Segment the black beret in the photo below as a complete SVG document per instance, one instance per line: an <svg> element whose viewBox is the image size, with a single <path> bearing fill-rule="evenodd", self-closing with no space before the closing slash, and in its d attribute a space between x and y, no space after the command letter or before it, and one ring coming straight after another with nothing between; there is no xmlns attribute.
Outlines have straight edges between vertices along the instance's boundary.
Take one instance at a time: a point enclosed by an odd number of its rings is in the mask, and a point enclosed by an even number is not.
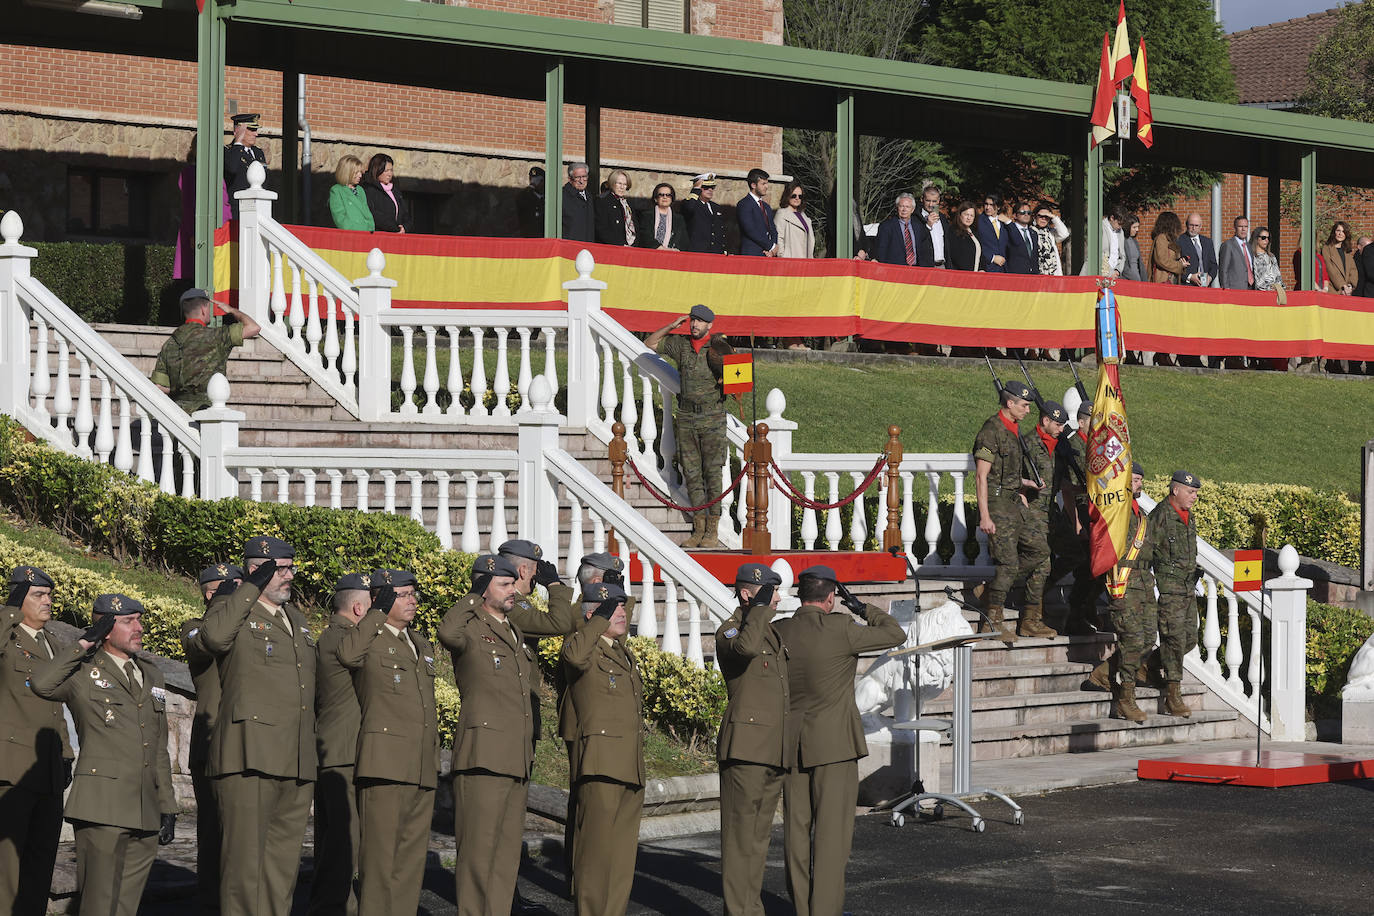
<svg viewBox="0 0 1374 916"><path fill-rule="evenodd" d="M607 552L586 554L582 559L581 565L609 572L619 572L623 570L624 562L619 558Z"/></svg>
<svg viewBox="0 0 1374 916"><path fill-rule="evenodd" d="M628 597L623 588L617 584L611 583L596 583L589 587L589 593L583 597L584 603L603 603L609 600L627 601Z"/></svg>
<svg viewBox="0 0 1374 916"><path fill-rule="evenodd" d="M517 539L503 542L498 549L499 554L512 556L537 561L543 558L542 547L530 541Z"/></svg>
<svg viewBox="0 0 1374 916"><path fill-rule="evenodd" d="M1023 382L1012 380L1004 384L1003 391L1008 395L1026 400L1031 400L1033 396L1030 388Z"/></svg>
<svg viewBox="0 0 1374 916"><path fill-rule="evenodd" d="M1068 418L1067 412L1063 406L1056 401L1050 400L1045 400L1041 409L1041 415L1052 419L1058 422L1067 422Z"/></svg>
<svg viewBox="0 0 1374 916"><path fill-rule="evenodd" d="M207 291L201 288L192 287L180 295L179 303L183 303L189 300L201 299L210 300L213 298Z"/></svg>
<svg viewBox="0 0 1374 916"><path fill-rule="evenodd" d="M486 577L505 576L518 579L518 572L512 563L503 556L495 555L484 555L476 558L473 565L473 574L474 582L479 576Z"/></svg>
<svg viewBox="0 0 1374 916"><path fill-rule="evenodd" d="M1133 461L1132 466L1132 473L1144 477L1144 472L1143 465L1137 461Z"/></svg>
<svg viewBox="0 0 1374 916"><path fill-rule="evenodd" d="M1093 406L1092 401L1084 400L1079 403L1077 408L1076 415L1080 417L1085 416L1090 416L1093 411Z"/></svg>
<svg viewBox="0 0 1374 916"><path fill-rule="evenodd" d="M234 579L244 579L244 573L240 567L234 564L222 563L207 567L201 571L198 577L198 584L202 587L209 584Z"/></svg>
<svg viewBox="0 0 1374 916"><path fill-rule="evenodd" d="M373 587L374 576L361 573L350 573L338 578L334 588L335 593L354 590L368 590Z"/></svg>
<svg viewBox="0 0 1374 916"><path fill-rule="evenodd" d="M294 559L294 548L288 543L278 538L266 535L258 535L245 542L243 550L245 560L260 559Z"/></svg>
<svg viewBox="0 0 1374 916"><path fill-rule="evenodd" d="M714 321L716 317L715 313L708 307L703 304L697 304L692 307L689 314L690 318L704 321L709 323Z"/></svg>
<svg viewBox="0 0 1374 916"><path fill-rule="evenodd" d="M768 566L762 563L750 562L741 565L736 573L735 586L754 585L772 585L776 587L782 584L781 576Z"/></svg>
<svg viewBox="0 0 1374 916"><path fill-rule="evenodd" d="M839 583L837 575L831 567L824 565L815 565L802 570L798 577L809 577Z"/></svg>
<svg viewBox="0 0 1374 916"><path fill-rule="evenodd" d="M1200 488L1202 484L1201 480L1194 475L1184 470L1178 470L1171 477L1172 482L1195 488Z"/></svg>
<svg viewBox="0 0 1374 916"><path fill-rule="evenodd" d="M25 565L17 567L13 570L9 579L9 586L21 586L54 588L55 584L49 575L39 567Z"/></svg>
<svg viewBox="0 0 1374 916"><path fill-rule="evenodd" d="M388 569L376 569L371 574L371 588L378 589L386 585L390 585L394 588L417 585L417 580L413 573L404 570Z"/></svg>
<svg viewBox="0 0 1374 916"><path fill-rule="evenodd" d="M135 615L144 613L144 606L136 600L124 595L117 594L102 594L97 596L93 604L93 614L120 616Z"/></svg>

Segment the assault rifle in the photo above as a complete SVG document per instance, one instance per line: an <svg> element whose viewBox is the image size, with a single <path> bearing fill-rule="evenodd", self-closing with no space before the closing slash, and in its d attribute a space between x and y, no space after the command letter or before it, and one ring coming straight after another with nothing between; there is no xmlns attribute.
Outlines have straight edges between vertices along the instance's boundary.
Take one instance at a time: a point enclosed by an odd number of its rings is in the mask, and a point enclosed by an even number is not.
<svg viewBox="0 0 1374 916"><path fill-rule="evenodd" d="M1038 469L1027 445L1019 433L1015 435L1022 452L1025 465L1029 467L1033 479L1039 489L1043 490L1046 485L1039 473ZM985 361L991 373L1000 403L1004 386L989 358L986 354ZM1039 397L1032 385L1031 390L1038 403Z"/></svg>

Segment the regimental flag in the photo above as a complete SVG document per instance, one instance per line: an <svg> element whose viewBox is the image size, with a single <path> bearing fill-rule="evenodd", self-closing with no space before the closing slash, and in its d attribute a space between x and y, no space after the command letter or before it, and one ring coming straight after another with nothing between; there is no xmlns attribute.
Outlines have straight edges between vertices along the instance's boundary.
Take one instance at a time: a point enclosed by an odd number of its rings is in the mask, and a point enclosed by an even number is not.
<svg viewBox="0 0 1374 916"><path fill-rule="evenodd" d="M1237 593L1263 590L1263 550L1236 550L1234 556L1233 591Z"/></svg>
<svg viewBox="0 0 1374 916"><path fill-rule="evenodd" d="M1118 20L1111 51L1112 71L1112 80L1114 84L1119 85L1132 76L1132 66L1124 5L1124 0L1120 1Z"/></svg>
<svg viewBox="0 0 1374 916"><path fill-rule="evenodd" d="M1117 576L1117 562L1131 547L1127 542L1133 501L1131 485L1132 449L1119 375L1122 347L1116 303L1112 291L1108 288L1101 290L1097 308L1099 374L1086 452L1087 492L1090 502L1091 535L1090 546L1093 576L1107 574L1109 592L1118 597L1124 593L1125 579Z"/></svg>
<svg viewBox="0 0 1374 916"><path fill-rule="evenodd" d="M1098 79L1091 119L1093 148L1116 134L1116 126L1114 95L1115 84L1113 80L1109 54L1109 35L1104 31Z"/></svg>
<svg viewBox="0 0 1374 916"><path fill-rule="evenodd" d="M751 353L737 353L723 356L722 360L723 366L722 389L725 394L745 393L753 390L753 358Z"/></svg>
<svg viewBox="0 0 1374 916"><path fill-rule="evenodd" d="M1137 137L1147 149L1153 145L1152 120L1148 80L1148 66L1145 42L1142 36L1136 59L1131 94L1137 108Z"/></svg>

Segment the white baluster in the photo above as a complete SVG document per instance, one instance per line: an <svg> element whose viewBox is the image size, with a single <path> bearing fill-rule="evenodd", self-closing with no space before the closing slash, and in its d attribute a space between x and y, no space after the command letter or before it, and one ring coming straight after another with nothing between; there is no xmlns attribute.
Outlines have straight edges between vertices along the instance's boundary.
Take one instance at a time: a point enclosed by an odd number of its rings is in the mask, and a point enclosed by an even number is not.
<svg viewBox="0 0 1374 916"><path fill-rule="evenodd" d="M544 368L543 372L550 386L550 404L554 402L559 389L559 383L555 358L555 328L543 328L542 332L545 348Z"/></svg>
<svg viewBox="0 0 1374 916"><path fill-rule="evenodd" d="M637 617L638 635L653 639L658 637L657 611L655 605L653 563L641 549L637 554L641 565L641 590L638 619ZM626 540L625 547L628 555L635 548ZM626 568L627 578L632 578L632 571L627 561Z"/></svg>
<svg viewBox="0 0 1374 916"><path fill-rule="evenodd" d="M914 515L913 485L914 476L913 472L899 472L902 486L902 510L900 522L900 535L904 551L906 555L915 559L913 551L916 534Z"/></svg>
<svg viewBox="0 0 1374 916"><path fill-rule="evenodd" d="M487 416L491 414L485 406L485 397L487 386L482 340L484 335L484 329L480 327L473 327L469 329L473 339L473 364L470 379L470 388L475 400L471 412L472 416Z"/></svg>
<svg viewBox="0 0 1374 916"><path fill-rule="evenodd" d="M399 413L408 416L417 414L418 410L413 398L416 387L416 379L414 367L413 338L413 328L407 324L400 327L403 339L403 351L401 380L402 400Z"/></svg>
<svg viewBox="0 0 1374 916"><path fill-rule="evenodd" d="M851 503L852 513L849 534L855 551L861 551L865 550L867 539L867 524L865 502L865 497L861 494ZM859 472L850 472L853 488L850 493L857 492L864 479L865 475Z"/></svg>
<svg viewBox="0 0 1374 916"><path fill-rule="evenodd" d="M116 387L115 392L118 399L120 412L117 439L113 463L114 467L120 471L127 472L133 468L131 429L132 420L130 403L126 394Z"/></svg>
<svg viewBox="0 0 1374 916"><path fill-rule="evenodd" d="M675 398L668 390L661 390L661 397L663 408L663 426L659 441L659 454L663 480L671 489L679 484L677 471L674 465L674 460L676 447L673 414Z"/></svg>
<svg viewBox="0 0 1374 916"><path fill-rule="evenodd" d="M438 415L442 412L437 402L437 395L439 387L435 338L437 331L437 326L427 325L423 327L426 337L426 365L424 377L424 388L426 395L426 401L422 412L427 415Z"/></svg>
<svg viewBox="0 0 1374 916"><path fill-rule="evenodd" d="M437 484L437 495L435 533L438 538L443 549L448 550L453 548L451 509L450 511L450 489L451 475L444 471L434 471Z"/></svg>
<svg viewBox="0 0 1374 916"><path fill-rule="evenodd" d="M282 270L283 254L281 250L274 247L271 250L271 256L273 277L272 281L273 285L269 304L270 308L271 324L284 327L286 323L286 299L284 289Z"/></svg>
<svg viewBox="0 0 1374 916"><path fill-rule="evenodd" d="M967 564L964 551L968 533L964 495L966 472L952 472L954 487L951 528L951 535L954 546L954 563ZM992 565L986 534L975 525L977 542L979 546L978 553L973 563L977 565Z"/></svg>
<svg viewBox="0 0 1374 916"><path fill-rule="evenodd" d="M637 434L639 414L631 370L631 359L624 353L620 353L619 358L622 371L622 391L620 420L625 425L627 432L627 444L633 453L642 456L652 445L646 441L641 449ZM708 493L708 498L716 494Z"/></svg>
<svg viewBox="0 0 1374 916"><path fill-rule="evenodd" d="M1261 688L1263 673L1262 631L1263 618L1259 612L1252 608L1247 608L1251 621L1251 636L1247 675L1251 690L1246 694L1251 700L1255 700L1255 691Z"/></svg>
<svg viewBox="0 0 1374 916"><path fill-rule="evenodd" d="M195 457L185 444L178 442L178 451L182 464L182 480L181 497L187 499L194 499L197 495L195 477L196 466Z"/></svg>
<svg viewBox="0 0 1374 916"><path fill-rule="evenodd" d="M383 469L379 472L383 480L384 498L383 511L387 514L395 514L396 506L396 471L389 469Z"/></svg>
<svg viewBox="0 0 1374 916"><path fill-rule="evenodd" d="M570 529L565 569L569 578L575 578L581 563L581 558L586 555L583 533L583 521L582 504L576 496L569 493L568 498L570 502Z"/></svg>
<svg viewBox="0 0 1374 916"><path fill-rule="evenodd" d="M303 481L303 504L307 507L312 507L316 505L316 487L317 475L315 469L303 469L300 471Z"/></svg>
<svg viewBox="0 0 1374 916"><path fill-rule="evenodd" d="M686 656L696 667L700 668L704 667L704 659L702 647L700 609L694 597L688 591L685 595L688 617L688 636Z"/></svg>
<svg viewBox="0 0 1374 916"><path fill-rule="evenodd" d="M289 269L292 276L288 318L290 340L299 351L304 352L303 328L306 321L305 317L301 286L301 269L293 263L289 263Z"/></svg>
<svg viewBox="0 0 1374 916"><path fill-rule="evenodd" d="M91 434L95 427L91 398L91 368L87 358L78 350L77 357L79 368L78 399L74 423L75 441L77 453L80 457L89 458L92 454Z"/></svg>
<svg viewBox="0 0 1374 916"><path fill-rule="evenodd" d="M356 510L364 513L369 511L369 492L370 473L364 469L353 469L351 472L355 480Z"/></svg>
<svg viewBox="0 0 1374 916"><path fill-rule="evenodd" d="M726 521L732 518L736 499L734 488L729 486L733 479L730 473L731 466L730 462L731 446L727 443L725 453L725 461L721 470L721 488L724 495L720 504L721 518ZM744 505L744 493L747 489L748 484L744 483L741 488L740 505ZM716 494L709 494L709 498Z"/></svg>
<svg viewBox="0 0 1374 916"><path fill-rule="evenodd" d="M461 401L464 386L459 355L459 340L460 328L454 325L445 325L445 332L449 342L449 364L446 384L452 400L446 411L447 416L464 416L467 412Z"/></svg>
<svg viewBox="0 0 1374 916"><path fill-rule="evenodd" d="M342 509L342 471L332 468L328 468L326 473L330 480L330 508L335 509Z"/></svg>
<svg viewBox="0 0 1374 916"><path fill-rule="evenodd" d="M508 539L506 520L506 498L505 475L495 471L487 473L493 483L493 515L490 531L491 538L490 543L491 553L497 553L497 548Z"/></svg>
<svg viewBox="0 0 1374 916"><path fill-rule="evenodd" d="M160 430L162 444L161 467L159 475L160 491L166 494L174 495L176 491L176 484L173 466L173 440L168 430L164 428Z"/></svg>
<svg viewBox="0 0 1374 916"><path fill-rule="evenodd" d="M492 412L492 416L499 417L508 417L512 415L508 402L511 387L507 362L507 337L510 329L503 327L493 328L497 343L496 364L493 382L493 389L495 396L495 402Z"/></svg>
<svg viewBox="0 0 1374 916"><path fill-rule="evenodd" d="M1221 642L1218 615L1218 594L1221 584L1211 575L1204 576L1206 596L1206 618L1203 629L1202 644L1205 650L1204 669L1218 678L1222 677L1218 653ZM1195 614L1191 614L1187 617L1193 617L1195 623ZM1185 619L1185 627L1189 624Z"/></svg>
<svg viewBox="0 0 1374 916"><path fill-rule="evenodd" d="M661 643L664 652L675 655L681 655L682 651L676 582L665 573L663 577L664 593L664 628Z"/></svg>
<svg viewBox="0 0 1374 916"><path fill-rule="evenodd" d="M642 392L642 398L640 436L644 444L643 453L646 458L652 460L656 466L658 458L655 453L655 447L657 439L657 426L653 402L652 389L652 382L647 374L641 374Z"/></svg>
<svg viewBox="0 0 1374 916"><path fill-rule="evenodd" d="M734 502L734 511L737 530L741 532L746 528L748 507L745 495L748 486L747 478L739 485L739 497L733 497L733 487L731 498ZM734 481L731 474L732 466L729 461L730 448L727 444L726 452L727 460L723 470L722 491ZM723 507L722 512L722 518L730 518ZM709 492L705 494L708 500L716 495ZM738 455L742 464L743 462L742 450Z"/></svg>
<svg viewBox="0 0 1374 916"><path fill-rule="evenodd" d="M478 509L477 498L478 476L475 472L463 471L465 486L465 509L461 537L461 549L464 553L475 554L480 553L480 531L478 521Z"/></svg>
<svg viewBox="0 0 1374 916"><path fill-rule="evenodd" d="M152 432L153 420L145 408L140 407L139 412L141 420L140 427L140 438L137 465L137 475L140 480L154 482L154 469L152 457Z"/></svg>
<svg viewBox="0 0 1374 916"><path fill-rule="evenodd" d="M938 550L938 544L941 532L941 524L939 516L939 496L940 472L928 471L927 475L929 483L928 493L927 520L924 532L924 536L928 544L928 552L923 562L927 565L940 565ZM951 565L957 565L964 562L957 549L951 560Z"/></svg>
<svg viewBox="0 0 1374 916"><path fill-rule="evenodd" d="M69 433L68 422L72 407L69 348L66 338L55 331L54 336L58 347L56 387L53 396L53 407L57 422L57 428L65 441Z"/></svg>
<svg viewBox="0 0 1374 916"><path fill-rule="evenodd" d="M306 279L308 283L308 307L305 337L308 344L310 354L318 361L322 336L319 305L319 293L315 279L307 275Z"/></svg>
<svg viewBox="0 0 1374 916"><path fill-rule="evenodd" d="M283 468L278 468L273 470L276 477L277 491L277 502L280 504L289 504L290 501L289 496L290 470Z"/></svg>
<svg viewBox="0 0 1374 916"><path fill-rule="evenodd" d="M257 503L262 503L262 489L263 473L261 469L256 467L245 468L250 480L250 501Z"/></svg>
<svg viewBox="0 0 1374 916"><path fill-rule="evenodd" d="M346 387L351 380L343 376L342 367L337 363L340 352L339 336L336 318L336 309L334 297L325 291L325 304L327 311L323 324L323 345L324 365L331 377L339 379Z"/></svg>
<svg viewBox="0 0 1374 916"><path fill-rule="evenodd" d="M592 552L606 552L607 547L606 528L603 520L600 515L594 512L589 509L589 511L593 526L592 545Z"/></svg>
<svg viewBox="0 0 1374 916"><path fill-rule="evenodd" d="M837 507L826 510L827 518L825 532L827 550L835 551L839 550L843 532L840 509ZM838 502L839 498L838 482L840 478L838 472L829 472L823 472L827 481L829 492L827 503L832 504Z"/></svg>
<svg viewBox="0 0 1374 916"><path fill-rule="evenodd" d="M805 550L813 550L819 533L815 509L805 505L802 510L802 518L800 528L801 542ZM811 471L801 471L804 487L805 498L810 502L815 502L815 473Z"/></svg>
<svg viewBox="0 0 1374 916"><path fill-rule="evenodd" d="M608 426L614 423L616 419L616 409L618 405L618 397L615 383L613 353L610 343L604 340L600 342L603 354L601 406L604 414L604 420Z"/></svg>
<svg viewBox="0 0 1374 916"><path fill-rule="evenodd" d="M520 327L516 329L520 339L520 350L519 367L517 375L517 388L520 398L520 405L517 412L522 413L532 409L529 404L529 389L532 379L530 345L530 340L533 329L528 327Z"/></svg>
<svg viewBox="0 0 1374 916"><path fill-rule="evenodd" d="M49 366L48 343L48 324L35 310L32 318L36 326L36 346L35 359L30 384L30 393L33 397L33 408L46 419L48 415L46 399L51 390L51 380Z"/></svg>
<svg viewBox="0 0 1374 916"><path fill-rule="evenodd" d="M886 531L888 510L887 505L887 494L888 484L885 470L878 480L878 497L876 505L875 521L874 526L875 537L880 541L879 535ZM856 506L862 506L864 500L862 497L856 502Z"/></svg>
<svg viewBox="0 0 1374 916"><path fill-rule="evenodd" d="M97 460L101 463L106 463L115 447L115 436L112 418L111 406L112 396L112 385L109 379L97 369L96 374L101 383L101 399L96 429L95 448Z"/></svg>
<svg viewBox="0 0 1374 916"><path fill-rule="evenodd" d="M1243 660L1244 651L1239 628L1239 604L1236 594L1228 591L1226 595L1228 610L1228 624L1224 659L1227 670L1227 685L1240 695L1244 695L1244 688L1240 670Z"/></svg>
<svg viewBox="0 0 1374 916"><path fill-rule="evenodd" d="M344 319L344 347L340 367L345 390L351 394L356 394L356 378L357 362L355 336L355 321L353 313L341 307ZM370 381L371 384L383 384L383 380ZM389 388L389 377L385 381Z"/></svg>
<svg viewBox="0 0 1374 916"><path fill-rule="evenodd" d="M423 525L423 473L409 469L406 473L409 480L410 510L410 517L418 524Z"/></svg>

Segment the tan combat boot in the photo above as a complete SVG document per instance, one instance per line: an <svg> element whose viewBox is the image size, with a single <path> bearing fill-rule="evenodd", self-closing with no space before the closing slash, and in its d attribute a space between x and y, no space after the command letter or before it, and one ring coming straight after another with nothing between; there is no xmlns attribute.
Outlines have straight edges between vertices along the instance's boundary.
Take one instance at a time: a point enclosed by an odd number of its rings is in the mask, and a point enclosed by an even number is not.
<svg viewBox="0 0 1374 916"><path fill-rule="evenodd" d="M720 549L722 545L718 538L718 530L721 516L706 516L703 520L703 535L697 546L703 549Z"/></svg>
<svg viewBox="0 0 1374 916"><path fill-rule="evenodd" d="M995 638L1010 646L1016 641L1016 635L1009 623L1005 619L1004 608L1000 606L989 606L986 612L985 619L979 619L979 632L983 631L985 626L993 633Z"/></svg>
<svg viewBox="0 0 1374 916"><path fill-rule="evenodd" d="M1143 723L1147 717L1145 712L1140 709L1136 703L1135 696L1135 684L1128 681L1112 687L1113 698L1120 717L1135 723Z"/></svg>
<svg viewBox="0 0 1374 916"><path fill-rule="evenodd" d="M1114 692L1110 672L1110 666L1108 661L1104 661L1096 666L1082 685L1081 689L1086 690L1108 692Z"/></svg>
<svg viewBox="0 0 1374 916"><path fill-rule="evenodd" d="M1029 605L1022 609L1017 629L1017 633L1022 636L1040 638L1053 638L1059 635L1057 631L1043 622L1043 607L1039 605Z"/></svg>
<svg viewBox="0 0 1374 916"><path fill-rule="evenodd" d="M1165 713L1171 716L1187 718L1191 717L1191 710L1184 701L1181 694L1179 681L1168 681L1167 686L1167 692L1165 704Z"/></svg>
<svg viewBox="0 0 1374 916"><path fill-rule="evenodd" d="M682 542L681 546L685 549L700 547L706 531L706 519L705 515L701 513L693 514L692 521L692 534Z"/></svg>

